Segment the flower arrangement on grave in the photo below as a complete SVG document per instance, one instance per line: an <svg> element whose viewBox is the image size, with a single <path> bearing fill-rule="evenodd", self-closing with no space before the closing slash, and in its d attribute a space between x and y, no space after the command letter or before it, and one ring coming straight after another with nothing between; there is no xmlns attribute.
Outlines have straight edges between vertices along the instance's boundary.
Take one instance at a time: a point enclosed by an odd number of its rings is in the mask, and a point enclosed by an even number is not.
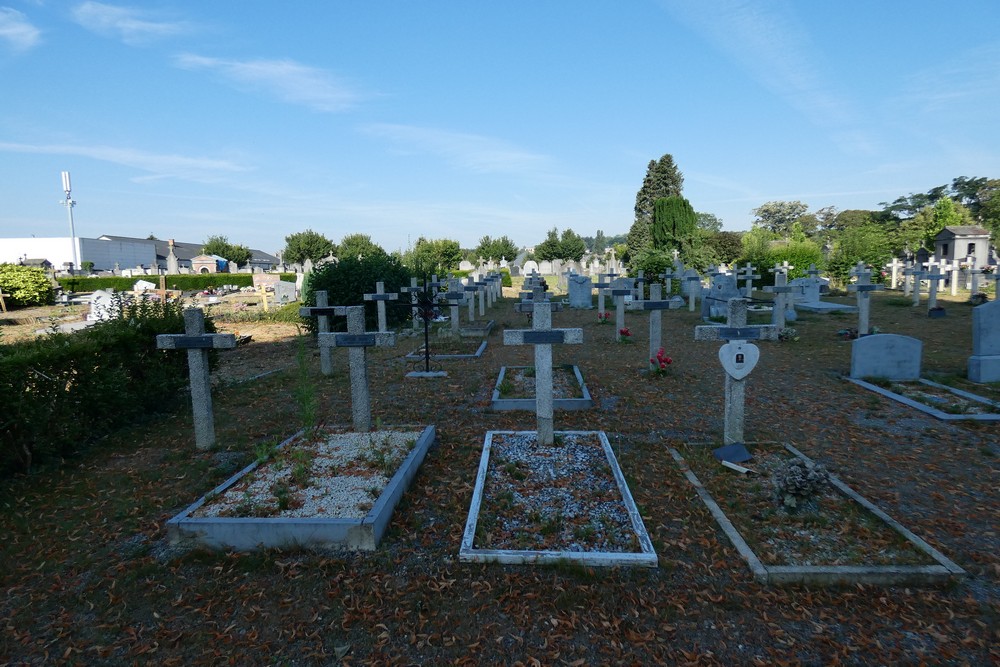
<svg viewBox="0 0 1000 667"><path fill-rule="evenodd" d="M798 458L794 458L785 462L773 473L772 480L775 490L776 499L788 512L794 512L806 505L820 493L830 483L830 475L822 465L804 461Z"/></svg>
<svg viewBox="0 0 1000 667"><path fill-rule="evenodd" d="M784 327L779 331L778 336L778 340L783 342L788 341L793 342L797 342L799 339L799 335L796 329L792 327Z"/></svg>
<svg viewBox="0 0 1000 667"><path fill-rule="evenodd" d="M981 305L989 301L987 294L982 292L978 292L971 295L969 301L973 306Z"/></svg>
<svg viewBox="0 0 1000 667"><path fill-rule="evenodd" d="M632 343L631 338L632 334L629 328L625 327L618 330L619 342L626 343Z"/></svg>
<svg viewBox="0 0 1000 667"><path fill-rule="evenodd" d="M657 375L666 375L671 371L672 358L665 355L664 347L660 347L654 358L650 358L650 372Z"/></svg>
<svg viewBox="0 0 1000 667"><path fill-rule="evenodd" d="M598 320L599 324L610 324L611 317L611 313L607 311L603 312L598 312L597 317L598 315Z"/></svg>

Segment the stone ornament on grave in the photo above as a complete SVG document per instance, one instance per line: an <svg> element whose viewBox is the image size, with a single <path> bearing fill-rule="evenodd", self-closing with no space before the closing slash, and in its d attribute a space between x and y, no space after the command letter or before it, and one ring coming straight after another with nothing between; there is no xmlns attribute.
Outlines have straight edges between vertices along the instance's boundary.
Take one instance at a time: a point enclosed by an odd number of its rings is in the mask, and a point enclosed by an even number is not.
<svg viewBox="0 0 1000 667"><path fill-rule="evenodd" d="M729 341L719 349L719 359L725 372L735 380L741 380L751 373L758 363L760 354L759 348L751 343L743 341Z"/></svg>

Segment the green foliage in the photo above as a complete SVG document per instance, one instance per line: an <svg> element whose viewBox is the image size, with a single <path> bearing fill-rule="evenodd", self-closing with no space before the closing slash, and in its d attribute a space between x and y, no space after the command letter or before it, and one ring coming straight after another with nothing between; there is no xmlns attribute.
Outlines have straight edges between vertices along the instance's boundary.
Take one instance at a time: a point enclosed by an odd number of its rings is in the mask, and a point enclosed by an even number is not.
<svg viewBox="0 0 1000 667"><path fill-rule="evenodd" d="M724 262L731 265L741 255L743 250L742 241L742 232L721 231L717 231L707 235L704 240L704 244L711 249L719 262Z"/></svg>
<svg viewBox="0 0 1000 667"><path fill-rule="evenodd" d="M769 267L785 262L794 267L788 274L789 280L805 276L810 264L821 266L823 262L823 256L821 248L814 241L792 241L772 245L769 253L768 264L757 267L765 270Z"/></svg>
<svg viewBox="0 0 1000 667"><path fill-rule="evenodd" d="M156 334L183 332L184 326L181 305L163 304L142 300L131 304L122 302L118 317L72 334L56 334L0 347L0 404L5 405L0 417L0 472L25 471L38 464L71 456L119 428L155 413L176 408L183 400L188 379L186 354L174 351L156 350ZM206 322L206 331L215 331L211 320Z"/></svg>
<svg viewBox="0 0 1000 667"><path fill-rule="evenodd" d="M654 218L651 230L652 247L661 250L680 249L686 242L690 243L695 233L698 219L697 214L689 202L685 198L678 196L672 196L656 199L654 206Z"/></svg>
<svg viewBox="0 0 1000 667"><path fill-rule="evenodd" d="M412 274L400 261L398 257L382 253L372 253L362 259L349 255L342 257L338 262L326 263L311 273L303 299L304 305L315 306L315 291L327 290L329 304L339 306L366 305L366 328L373 331L377 326L377 312L375 303L364 301L363 294L374 293L376 282L384 281L386 293L398 292L400 287L408 286ZM410 316L409 300L403 308L403 301L387 302L387 319L392 326L408 320ZM346 323L343 318L332 318L331 328L343 331ZM307 327L315 331L316 318L309 318Z"/></svg>
<svg viewBox="0 0 1000 667"><path fill-rule="evenodd" d="M563 230L561 237L557 228L552 228L547 234L546 239L535 247L535 255L539 260L548 261L557 259L579 261L586 251L586 245L582 238L570 229Z"/></svg>
<svg viewBox="0 0 1000 667"><path fill-rule="evenodd" d="M248 264L253 255L247 246L230 244L226 236L220 236L210 236L202 248L203 253L209 255L217 255L235 263L240 266L244 266Z"/></svg>
<svg viewBox="0 0 1000 667"><path fill-rule="evenodd" d="M633 270L635 267L635 260L642 252L653 248L652 233L651 229L652 223L644 219L637 219L630 228L626 238L626 249L622 256Z"/></svg>
<svg viewBox="0 0 1000 667"><path fill-rule="evenodd" d="M771 243L778 235L761 227L756 227L743 234L741 239L742 245L742 252L737 261L740 265L751 264L764 273L760 275L768 275L764 269L773 265L770 253Z"/></svg>
<svg viewBox="0 0 1000 667"><path fill-rule="evenodd" d="M34 267L28 267L12 264L0 264L0 291L11 297L4 299L8 306L31 306L52 304L54 297L52 285L44 270Z"/></svg>
<svg viewBox="0 0 1000 667"><path fill-rule="evenodd" d="M642 185L637 193L634 211L636 221L643 221L647 228L653 223L655 200L666 197L678 197L682 195L683 181L683 176L675 164L672 155L665 154L657 161L649 161ZM640 249L634 246L629 242L630 248Z"/></svg>
<svg viewBox="0 0 1000 667"><path fill-rule="evenodd" d="M199 291L223 285L234 285L238 287L253 286L253 275L245 273L223 274L172 274L165 277L166 288L184 291ZM61 277L56 279L65 291L76 292L90 292L100 289L118 291L130 291L137 280L141 278L159 280L157 276L149 276L128 278L112 276L105 277ZM281 273L279 279L293 283L296 279L295 273Z"/></svg>
<svg viewBox="0 0 1000 667"><path fill-rule="evenodd" d="M756 218L752 223L754 228L762 228L782 236L786 236L790 234L793 223L808 210L808 206L800 201L770 201L752 210Z"/></svg>
<svg viewBox="0 0 1000 667"><path fill-rule="evenodd" d="M388 256L383 248L371 240L369 235L357 233L346 236L342 239L338 249L338 259L350 258L355 259L382 256Z"/></svg>
<svg viewBox="0 0 1000 667"><path fill-rule="evenodd" d="M505 259L509 262L514 260L518 254L518 247L509 237L503 236L497 239L493 239L489 236L485 236L480 239L479 243L473 252L475 258L472 262L476 262L480 257L487 260L499 261Z"/></svg>
<svg viewBox="0 0 1000 667"><path fill-rule="evenodd" d="M513 285L510 270L506 268L500 268L499 272L501 276L501 283L502 287L512 287Z"/></svg>
<svg viewBox="0 0 1000 667"><path fill-rule="evenodd" d="M283 262L303 264L307 258L315 263L324 258L337 252L336 245L325 236L310 229L305 231L291 234L285 237L286 246L282 254Z"/></svg>
<svg viewBox="0 0 1000 667"><path fill-rule="evenodd" d="M710 213L697 212L697 227L702 230L716 233L721 232L723 223L722 220L715 215Z"/></svg>
<svg viewBox="0 0 1000 667"><path fill-rule="evenodd" d="M849 227L839 234L827 266L827 270L833 278L842 284L846 284L850 270L860 261L872 267L883 267L892 257L892 241L884 226L870 223L868 224Z"/></svg>
<svg viewBox="0 0 1000 667"><path fill-rule="evenodd" d="M990 179L983 184L977 194L980 202L979 215L983 225L990 231L994 245L1000 244L1000 179Z"/></svg>
<svg viewBox="0 0 1000 667"><path fill-rule="evenodd" d="M650 277L654 279L665 271L668 267L672 267L673 261L672 253L665 250L651 249L646 249L633 258L633 269L637 271L639 269L643 270L645 276ZM680 283L679 279L672 282L672 287L675 292L679 289Z"/></svg>
<svg viewBox="0 0 1000 667"><path fill-rule="evenodd" d="M428 275L433 274L444 275L449 272L457 269L462 259L462 254L459 243L453 240L445 239L429 240L420 236L412 250L406 252L403 256L403 263L416 275Z"/></svg>

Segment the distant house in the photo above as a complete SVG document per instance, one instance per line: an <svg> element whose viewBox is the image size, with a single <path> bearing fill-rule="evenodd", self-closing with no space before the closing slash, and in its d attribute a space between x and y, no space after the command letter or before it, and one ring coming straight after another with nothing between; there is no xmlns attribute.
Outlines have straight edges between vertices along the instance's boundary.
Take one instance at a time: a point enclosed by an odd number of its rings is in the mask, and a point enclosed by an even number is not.
<svg viewBox="0 0 1000 667"><path fill-rule="evenodd" d="M990 237L990 231L978 226L947 226L935 236L935 259L939 261L955 261L972 263L979 268L989 264Z"/></svg>
<svg viewBox="0 0 1000 667"><path fill-rule="evenodd" d="M229 262L225 258L215 255L201 254L191 258L191 268L194 273L206 274L213 273L229 273Z"/></svg>

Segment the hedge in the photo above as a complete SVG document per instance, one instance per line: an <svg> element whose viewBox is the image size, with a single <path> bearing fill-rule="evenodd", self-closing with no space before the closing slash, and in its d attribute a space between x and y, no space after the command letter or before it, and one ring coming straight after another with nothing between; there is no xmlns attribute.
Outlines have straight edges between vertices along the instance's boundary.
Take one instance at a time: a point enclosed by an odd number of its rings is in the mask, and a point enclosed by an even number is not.
<svg viewBox="0 0 1000 667"><path fill-rule="evenodd" d="M230 274L226 273L216 274L173 274L165 276L166 289L175 289L185 291L201 291L211 287L219 287L223 285L233 285L244 287L253 285L253 274L243 273ZM57 280L65 292L90 292L98 290L130 291L138 280L145 280L159 286L159 275L128 278L115 276L103 277L61 277ZM282 281L295 282L297 274L291 273L279 274Z"/></svg>
<svg viewBox="0 0 1000 667"><path fill-rule="evenodd" d="M135 304L123 306L119 317L71 334L55 334L7 345L0 345L0 403L4 408L0 415L0 473L24 472L41 463L60 460L83 450L111 432L156 413L175 409L184 399L188 382L186 354L156 349L155 336L162 333L178 333L185 330L181 306L141 301ZM206 330L215 331L211 321L206 321Z"/></svg>

